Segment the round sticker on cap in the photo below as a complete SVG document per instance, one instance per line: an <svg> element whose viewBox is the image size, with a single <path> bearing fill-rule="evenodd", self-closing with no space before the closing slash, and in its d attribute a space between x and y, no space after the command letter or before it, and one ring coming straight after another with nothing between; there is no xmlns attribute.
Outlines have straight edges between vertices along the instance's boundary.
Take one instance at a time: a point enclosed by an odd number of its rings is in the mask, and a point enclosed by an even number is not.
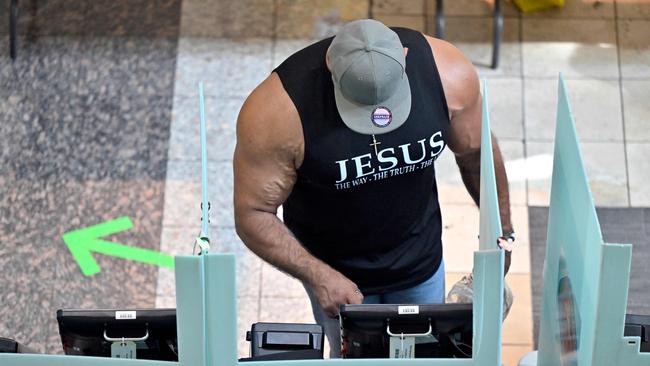
<svg viewBox="0 0 650 366"><path fill-rule="evenodd" d="M378 127L386 127L391 123L392 119L392 113L388 108L384 107L377 107L372 111L371 116L371 120L374 125Z"/></svg>

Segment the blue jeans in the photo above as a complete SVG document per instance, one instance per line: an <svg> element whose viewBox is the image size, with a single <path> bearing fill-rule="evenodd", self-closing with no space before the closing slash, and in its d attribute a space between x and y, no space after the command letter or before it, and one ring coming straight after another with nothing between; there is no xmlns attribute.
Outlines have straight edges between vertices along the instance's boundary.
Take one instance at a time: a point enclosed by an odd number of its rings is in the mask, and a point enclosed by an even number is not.
<svg viewBox="0 0 650 366"><path fill-rule="evenodd" d="M444 303L445 295L445 276L444 261L441 261L439 268L429 279L411 288L382 294L364 296L363 304L431 304ZM339 320L328 317L320 306L311 288L305 285L305 288L311 302L313 314L316 322L322 326L327 337L330 347L330 358L339 358L341 345Z"/></svg>

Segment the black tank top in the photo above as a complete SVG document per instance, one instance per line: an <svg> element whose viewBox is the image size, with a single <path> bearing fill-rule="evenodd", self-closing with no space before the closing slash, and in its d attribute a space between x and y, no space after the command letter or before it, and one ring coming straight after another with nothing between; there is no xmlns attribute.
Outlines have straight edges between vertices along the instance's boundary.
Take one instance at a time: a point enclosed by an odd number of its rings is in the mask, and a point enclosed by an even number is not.
<svg viewBox="0 0 650 366"><path fill-rule="evenodd" d="M325 63L325 54L333 38L326 39L309 46L292 55L275 70L299 114L304 134L304 160L297 173L297 180L289 197L283 205L284 222L306 249L356 283L365 295L383 293L412 287L426 280L436 272L442 259L441 218L433 163L444 149L449 122L447 106L440 79L429 44L421 33L409 29L393 28L408 51L405 64L412 95L412 108L407 121L399 128L386 134L376 135L379 151L376 156L371 135L358 134L345 126L336 108L331 75Z"/></svg>

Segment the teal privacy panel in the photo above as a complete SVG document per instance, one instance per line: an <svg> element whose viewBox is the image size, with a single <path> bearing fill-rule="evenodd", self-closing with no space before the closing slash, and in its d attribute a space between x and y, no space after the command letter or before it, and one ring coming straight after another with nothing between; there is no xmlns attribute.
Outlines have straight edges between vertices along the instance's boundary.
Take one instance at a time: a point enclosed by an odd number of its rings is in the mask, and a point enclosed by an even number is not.
<svg viewBox="0 0 650 366"><path fill-rule="evenodd" d="M179 361L181 365L234 365L237 361L237 318L235 276L235 257L231 254L209 254L200 256L177 257L177 300L179 351Z"/></svg>
<svg viewBox="0 0 650 366"><path fill-rule="evenodd" d="M482 125L481 132L481 163L480 186L480 224L479 235L480 241L479 245L481 250L490 249L497 249L497 238L502 235L502 228L500 219L498 199L495 177L495 171L493 161L493 156L490 121L489 119L487 83L483 81Z"/></svg>
<svg viewBox="0 0 650 366"><path fill-rule="evenodd" d="M177 322L179 349L179 363L168 362L71 356L37 355L20 355L0 354L0 366L206 366L246 366L252 363L239 363L237 359L237 338L245 336L237 333L236 281L235 258L232 254L209 254L201 256L176 257ZM489 185L493 187L481 187L481 194L488 204L481 204L481 250L474 253L474 307L473 320L474 334L472 359L366 359L287 361L254 361L255 366L341 365L346 366L422 366L426 365L447 366L501 366L501 325L503 282L503 251L496 249L496 239L501 233L493 167L489 123L487 112L487 90L484 90L482 131L483 143L481 149L482 158L481 171L481 185Z"/></svg>
<svg viewBox="0 0 650 366"><path fill-rule="evenodd" d="M557 118L546 255L544 271L544 288L542 300L539 340L538 365L550 366L561 365L589 366L596 365L649 365L646 356L640 356L637 338L635 355L640 363L618 363L623 360L618 356L622 350L631 351L632 345L623 340L623 330L630 262L630 246L604 244L579 147L577 135L564 80L560 75L559 84ZM615 355L603 358L605 350L610 350ZM613 357L617 362L602 362ZM601 348L605 339L608 347Z"/></svg>
<svg viewBox="0 0 650 366"><path fill-rule="evenodd" d="M632 245L614 244L603 244L603 256L596 322L595 344L593 362L594 366L623 365L650 366L650 353L640 353L640 337L623 337L625 316L627 300L632 249Z"/></svg>
<svg viewBox="0 0 650 366"><path fill-rule="evenodd" d="M492 145L487 83L483 81L482 121L481 134L480 208L479 239L479 251L474 254L474 319L473 323L474 329L473 355L478 365L501 365L502 318L504 282L503 284L504 256L502 249L497 249L497 238L502 235L502 231L496 184ZM479 306L478 299L482 301Z"/></svg>

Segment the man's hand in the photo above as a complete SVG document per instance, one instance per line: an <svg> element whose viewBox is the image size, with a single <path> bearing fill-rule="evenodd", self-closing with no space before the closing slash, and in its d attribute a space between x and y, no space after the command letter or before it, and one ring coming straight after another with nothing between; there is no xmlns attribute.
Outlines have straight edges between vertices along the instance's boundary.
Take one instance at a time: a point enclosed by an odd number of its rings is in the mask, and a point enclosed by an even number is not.
<svg viewBox="0 0 650 366"><path fill-rule="evenodd" d="M364 298L357 285L339 272L334 270L331 270L321 275L317 283L310 284L321 307L329 317L334 318L339 315L339 306L345 304L361 304Z"/></svg>

